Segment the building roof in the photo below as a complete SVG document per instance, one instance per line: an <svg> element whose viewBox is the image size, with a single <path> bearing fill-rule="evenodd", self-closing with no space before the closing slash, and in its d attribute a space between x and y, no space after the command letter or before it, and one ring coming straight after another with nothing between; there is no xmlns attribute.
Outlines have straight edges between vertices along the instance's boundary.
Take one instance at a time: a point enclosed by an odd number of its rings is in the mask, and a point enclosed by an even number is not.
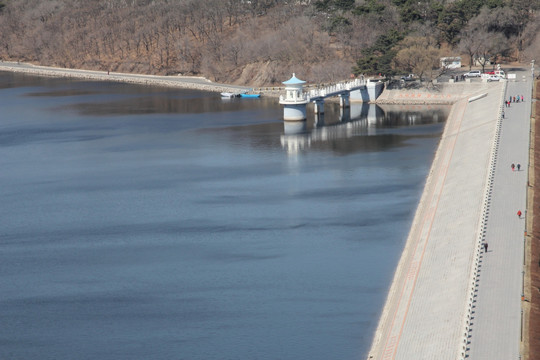
<svg viewBox="0 0 540 360"><path fill-rule="evenodd" d="M283 82L284 85L297 85L306 83L306 81L301 80L296 77L294 73L293 73L292 77L288 80Z"/></svg>

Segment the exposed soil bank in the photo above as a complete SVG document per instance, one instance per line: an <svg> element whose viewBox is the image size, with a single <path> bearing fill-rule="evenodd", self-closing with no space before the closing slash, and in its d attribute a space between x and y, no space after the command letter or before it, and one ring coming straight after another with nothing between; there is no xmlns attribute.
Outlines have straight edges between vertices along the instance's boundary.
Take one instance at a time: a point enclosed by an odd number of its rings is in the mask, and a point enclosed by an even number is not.
<svg viewBox="0 0 540 360"><path fill-rule="evenodd" d="M536 81L533 94L532 113L531 118L532 124L530 160L531 164L529 179L528 214L529 225L527 229L528 234L527 239L527 250L526 258L527 262L525 271L526 277L526 282L524 302L524 318L525 322L524 345L524 359L540 359L540 211L535 211L540 203L540 192L536 183L537 179L540 179L540 122L536 118L540 113L540 81Z"/></svg>

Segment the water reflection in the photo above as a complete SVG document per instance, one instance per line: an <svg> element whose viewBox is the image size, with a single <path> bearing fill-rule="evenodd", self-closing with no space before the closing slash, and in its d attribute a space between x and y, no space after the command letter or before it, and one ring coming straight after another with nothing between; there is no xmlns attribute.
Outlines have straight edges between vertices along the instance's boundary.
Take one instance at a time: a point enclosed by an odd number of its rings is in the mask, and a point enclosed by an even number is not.
<svg viewBox="0 0 540 360"><path fill-rule="evenodd" d="M442 120L425 120L413 109L385 111L375 107L354 106L340 115L338 104L327 104L324 117L284 127L281 106L273 99L235 99L223 102L218 95L184 90L0 74L0 149L0 168L6 169L0 179L0 219L0 262L3 271L0 280L2 317L0 353L19 359L39 359L49 353L59 360L70 360L82 353L89 359L282 359L287 358L316 360L365 358L420 195L442 128ZM280 140L297 137L295 155L287 156Z"/></svg>
<svg viewBox="0 0 540 360"><path fill-rule="evenodd" d="M287 135L293 135L302 134L306 132L307 130L307 126L306 121L285 121L283 122L284 130L284 134Z"/></svg>
<svg viewBox="0 0 540 360"><path fill-rule="evenodd" d="M350 109L339 109L338 113L326 117L335 120L325 122L325 114L313 114L313 121L308 120L295 122L283 122L283 133L280 138L281 147L291 154L310 148L315 144L327 143L359 136L388 136L395 133L396 128L400 134L404 127L416 125L438 124L444 122L451 107L442 105L431 106L421 105L394 105L380 106L373 104L352 104Z"/></svg>

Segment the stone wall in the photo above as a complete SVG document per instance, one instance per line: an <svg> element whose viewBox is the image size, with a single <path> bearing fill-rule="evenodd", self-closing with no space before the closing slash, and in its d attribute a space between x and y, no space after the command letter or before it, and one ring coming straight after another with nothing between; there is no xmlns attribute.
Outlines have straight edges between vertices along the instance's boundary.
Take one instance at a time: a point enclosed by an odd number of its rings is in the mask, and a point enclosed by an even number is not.
<svg viewBox="0 0 540 360"><path fill-rule="evenodd" d="M443 83L433 84L430 88L408 89L395 89L391 90L385 89L375 102L378 104L452 104L466 97L476 95L487 90L493 84L480 82L470 83L472 82L460 82L456 83Z"/></svg>

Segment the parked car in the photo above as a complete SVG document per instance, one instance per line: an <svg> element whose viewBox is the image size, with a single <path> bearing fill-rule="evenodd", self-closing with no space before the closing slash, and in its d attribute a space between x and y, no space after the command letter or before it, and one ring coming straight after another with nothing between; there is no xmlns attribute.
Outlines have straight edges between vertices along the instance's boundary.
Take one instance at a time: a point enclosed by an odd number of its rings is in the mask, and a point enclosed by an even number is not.
<svg viewBox="0 0 540 360"><path fill-rule="evenodd" d="M403 76L402 75L401 80L406 81L412 81L416 80L416 78L414 74L409 74L405 76Z"/></svg>
<svg viewBox="0 0 540 360"><path fill-rule="evenodd" d="M487 78L487 82L496 81L500 81L501 79L502 78L498 75L489 75Z"/></svg>
<svg viewBox="0 0 540 360"><path fill-rule="evenodd" d="M481 77L481 71L479 70L472 70L464 74L465 77Z"/></svg>
<svg viewBox="0 0 540 360"><path fill-rule="evenodd" d="M504 76L505 74L503 70L497 69L499 70L496 70L486 71L485 74L494 75Z"/></svg>
<svg viewBox="0 0 540 360"><path fill-rule="evenodd" d="M504 71L502 70L495 70L493 74L500 77L501 79L506 78L506 75Z"/></svg>

